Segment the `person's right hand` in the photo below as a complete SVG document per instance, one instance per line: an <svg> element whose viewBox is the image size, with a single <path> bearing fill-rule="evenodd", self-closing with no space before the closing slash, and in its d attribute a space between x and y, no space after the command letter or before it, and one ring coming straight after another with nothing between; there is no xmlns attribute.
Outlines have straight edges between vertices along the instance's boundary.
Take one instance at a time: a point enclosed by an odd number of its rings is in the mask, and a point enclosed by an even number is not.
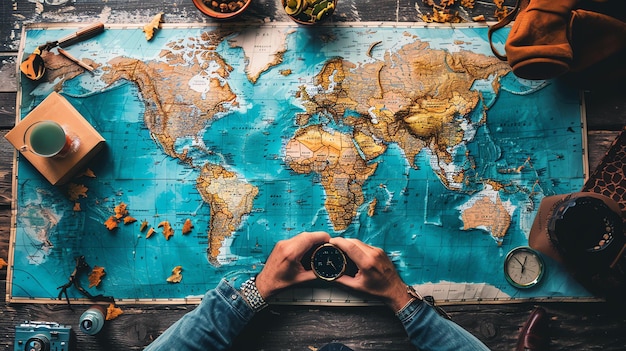
<svg viewBox="0 0 626 351"><path fill-rule="evenodd" d="M318 231L320 232L303 232L289 239L279 241L274 247L263 269L256 277L256 285L262 297L266 299L280 290L295 284L317 279L313 271L305 269L301 262L304 254L317 244L328 242L330 238L329 233Z"/></svg>
<svg viewBox="0 0 626 351"><path fill-rule="evenodd" d="M340 237L330 238L330 243L335 245L345 252L356 265L359 268L357 274L353 277L346 275L341 276L335 281L353 289L379 297L395 312L403 308L412 298L407 292L407 286L399 276L393 264L387 255L382 249L368 245L357 239L347 239Z"/></svg>

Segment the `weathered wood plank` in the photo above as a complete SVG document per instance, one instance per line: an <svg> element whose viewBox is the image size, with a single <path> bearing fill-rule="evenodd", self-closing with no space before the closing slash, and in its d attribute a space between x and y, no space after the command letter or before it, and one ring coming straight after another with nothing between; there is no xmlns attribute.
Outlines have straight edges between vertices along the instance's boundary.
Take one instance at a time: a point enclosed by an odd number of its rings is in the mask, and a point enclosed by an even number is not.
<svg viewBox="0 0 626 351"><path fill-rule="evenodd" d="M9 92L13 92L13 93L17 91L16 62L17 53L6 53L4 54L0 54L0 93Z"/></svg>
<svg viewBox="0 0 626 351"><path fill-rule="evenodd" d="M16 92L0 92L0 129L11 129L15 125L16 113Z"/></svg>
<svg viewBox="0 0 626 351"><path fill-rule="evenodd" d="M585 100L587 116L587 126L589 130L607 130L620 131L626 124L626 91L623 87L611 86L585 92Z"/></svg>
<svg viewBox="0 0 626 351"><path fill-rule="evenodd" d="M0 33L5 33L0 39L0 51L17 51L21 34L20 29L23 24L35 22L85 22L100 21L108 23L146 23L159 12L165 12L164 20L169 23L208 23L216 21L203 14L189 1L151 0L147 8L145 1L106 1L102 0L60 1L49 2L26 0L15 0L12 8L3 0L0 15L3 20ZM337 8L332 20L336 22L420 22L422 14L432 13L432 8L426 5L423 0L406 0L402 1L388 0L373 1L351 0L339 0ZM281 0L254 0L242 17L235 19L240 22L290 21L281 5ZM492 21L495 7L492 1L478 1L473 9L458 9L459 15L470 22L473 16L483 14L488 19ZM504 0L507 5L512 6L515 0Z"/></svg>
<svg viewBox="0 0 626 351"><path fill-rule="evenodd" d="M12 169L14 153L13 152L14 148L4 137L7 131L0 130L0 208L3 206L9 206L12 196L11 194L12 190Z"/></svg>
<svg viewBox="0 0 626 351"><path fill-rule="evenodd" d="M400 323L390 311L383 307L348 307L344 308L301 306L273 306L257 316L236 341L233 350L307 350L320 347L329 342L342 342L356 350L413 350ZM581 303L548 303L542 305L552 317L550 333L552 341L550 350L622 350L626 340L622 330L626 317L616 311L609 311L603 304ZM170 325L195 306L160 306L123 306L124 312L118 319L107 322L102 332L95 337L90 337L77 332L77 350L140 350ZM456 322L481 339L493 350L509 350L514 348L519 329L534 306L530 304L467 306L446 306L447 310ZM11 315L13 319L0 318L0 329L8 334L17 322L34 317L71 325L76 329L79 316L89 306L76 304L71 311L65 305L34 305L15 304L6 306L0 314ZM0 346L8 347L10 340L1 340Z"/></svg>
<svg viewBox="0 0 626 351"><path fill-rule="evenodd" d="M589 166L590 172L594 170L605 155L612 143L617 137L619 135L619 131L593 130L588 131L588 154Z"/></svg>

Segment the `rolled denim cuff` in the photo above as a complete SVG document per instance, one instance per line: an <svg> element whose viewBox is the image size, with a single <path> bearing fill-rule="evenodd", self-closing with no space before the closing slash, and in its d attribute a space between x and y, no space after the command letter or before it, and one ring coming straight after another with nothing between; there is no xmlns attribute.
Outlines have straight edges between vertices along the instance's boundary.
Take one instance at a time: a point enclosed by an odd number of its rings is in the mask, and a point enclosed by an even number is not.
<svg viewBox="0 0 626 351"><path fill-rule="evenodd" d="M420 300L416 298L411 300L411 301L396 313L397 318L404 324L405 324L410 320L420 311L424 304L423 300Z"/></svg>
<svg viewBox="0 0 626 351"><path fill-rule="evenodd" d="M239 315L242 319L248 322L253 318L255 312L246 301L239 291L232 286L226 279L222 279L215 289L216 292L221 295L226 302L232 307L233 311Z"/></svg>

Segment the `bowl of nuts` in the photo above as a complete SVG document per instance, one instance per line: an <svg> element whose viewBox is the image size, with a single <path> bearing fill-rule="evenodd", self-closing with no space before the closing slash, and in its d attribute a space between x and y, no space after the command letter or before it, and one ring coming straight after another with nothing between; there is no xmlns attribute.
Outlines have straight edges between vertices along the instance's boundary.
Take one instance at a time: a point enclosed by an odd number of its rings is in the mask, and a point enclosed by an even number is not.
<svg viewBox="0 0 626 351"><path fill-rule="evenodd" d="M336 7L337 0L282 0L282 4L288 16L296 23L308 25L314 24L322 21L331 16Z"/></svg>
<svg viewBox="0 0 626 351"><path fill-rule="evenodd" d="M252 0L193 0L194 5L203 13L215 19L227 19L232 18L244 12Z"/></svg>

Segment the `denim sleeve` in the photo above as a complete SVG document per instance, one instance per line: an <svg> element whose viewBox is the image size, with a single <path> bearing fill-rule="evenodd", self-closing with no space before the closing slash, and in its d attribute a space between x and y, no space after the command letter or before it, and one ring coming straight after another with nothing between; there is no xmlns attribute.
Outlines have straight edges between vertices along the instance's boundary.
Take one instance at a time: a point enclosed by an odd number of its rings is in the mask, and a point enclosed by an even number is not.
<svg viewBox="0 0 626 351"><path fill-rule="evenodd" d="M414 300L396 314L404 326L413 345L422 351L464 351L489 350L485 345L474 336L455 323L441 316L429 305L419 300Z"/></svg>
<svg viewBox="0 0 626 351"><path fill-rule="evenodd" d="M185 351L228 350L236 336L238 336L254 315L253 311L236 289L229 284L226 280L222 280L215 289L210 290L206 293L198 307L186 314L171 326L143 351Z"/></svg>

